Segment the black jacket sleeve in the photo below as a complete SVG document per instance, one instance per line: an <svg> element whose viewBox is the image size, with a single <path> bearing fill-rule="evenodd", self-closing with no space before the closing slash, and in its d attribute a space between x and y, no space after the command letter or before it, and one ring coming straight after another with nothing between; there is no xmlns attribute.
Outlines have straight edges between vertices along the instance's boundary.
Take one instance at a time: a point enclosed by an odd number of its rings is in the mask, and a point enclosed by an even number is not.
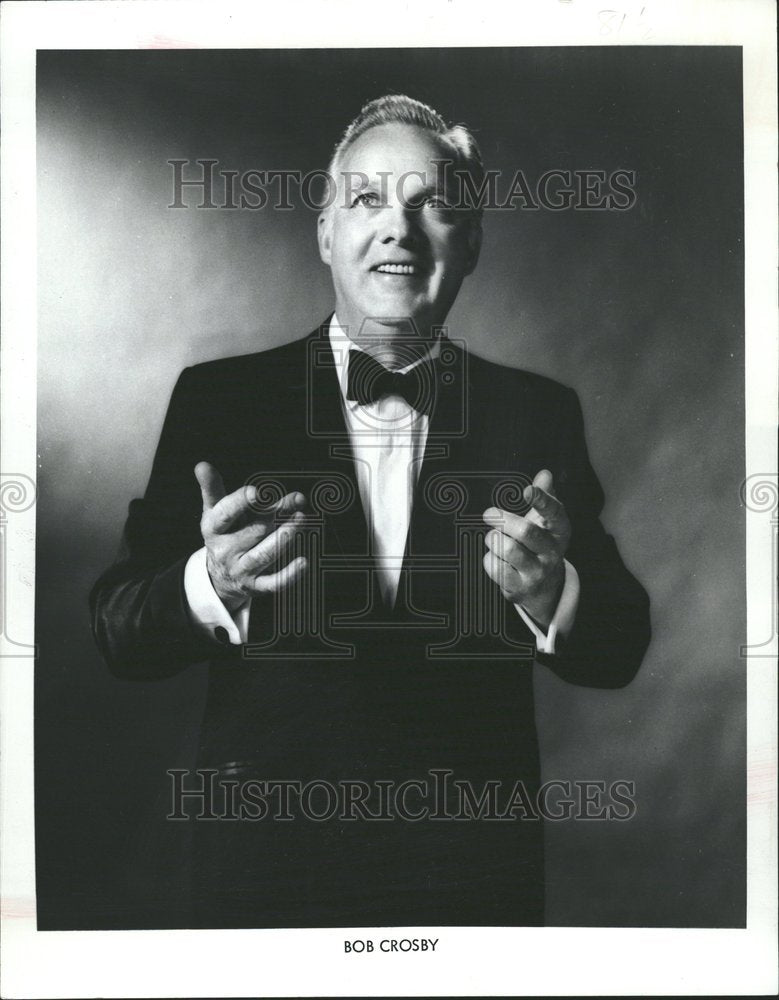
<svg viewBox="0 0 779 1000"><path fill-rule="evenodd" d="M90 596L92 630L99 649L112 672L122 678L143 680L167 677L198 661L238 655L235 649L203 636L191 620L184 590L184 569L189 556L203 545L199 525L202 508L199 488L194 475L194 465L207 458L207 434L203 435L202 395L198 391L194 369L185 369L174 388L144 498L131 501L117 561L96 582Z"/></svg>
<svg viewBox="0 0 779 1000"><path fill-rule="evenodd" d="M566 557L578 572L581 587L574 627L554 655L538 653L535 657L567 682L600 688L617 688L628 684L637 672L650 641L649 599L644 589L624 565L612 536L606 533L600 520L605 497L589 459L585 438L581 407L575 392L569 389L564 396L565 417L561 421L560 459L557 468L552 468L558 496L565 506L572 524L572 537Z"/></svg>

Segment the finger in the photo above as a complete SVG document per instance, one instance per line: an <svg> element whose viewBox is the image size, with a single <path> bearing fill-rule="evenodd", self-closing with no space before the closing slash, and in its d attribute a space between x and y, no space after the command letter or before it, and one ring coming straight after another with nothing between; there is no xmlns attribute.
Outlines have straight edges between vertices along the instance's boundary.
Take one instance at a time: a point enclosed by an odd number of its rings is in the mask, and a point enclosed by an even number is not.
<svg viewBox="0 0 779 1000"><path fill-rule="evenodd" d="M538 487L545 492L553 496L557 496L554 489L553 473L547 469L541 469L533 479L533 485Z"/></svg>
<svg viewBox="0 0 779 1000"><path fill-rule="evenodd" d="M538 555L532 552L521 544L502 532L495 530L484 537L488 548L499 558L513 566L518 572L523 573L533 570L538 567L540 560Z"/></svg>
<svg viewBox="0 0 779 1000"><path fill-rule="evenodd" d="M254 589L256 593L277 592L286 589L302 576L308 566L308 559L304 556L299 556L276 572L257 576L254 582Z"/></svg>
<svg viewBox="0 0 779 1000"><path fill-rule="evenodd" d="M493 538L495 545L501 544L499 539L494 537L495 533L504 535L520 545L529 552L537 556L546 557L553 556L557 550L556 541L549 531L523 516L495 508L489 508L483 515L485 522L491 525L496 530L485 535L485 541L492 548L489 538Z"/></svg>
<svg viewBox="0 0 779 1000"><path fill-rule="evenodd" d="M266 513L260 513L255 500L251 507L256 519L244 527L232 531L232 539L235 550L244 555L281 525L289 522L296 514L300 514L300 518L296 518L297 523L306 520L301 508L305 505L305 497L299 493L290 493L269 508L262 508Z"/></svg>
<svg viewBox="0 0 779 1000"><path fill-rule="evenodd" d="M296 538L303 538L301 527L305 520L305 515L298 511L292 517L289 521L282 525L247 551L241 558L241 566L243 571L249 573L259 573L271 568L287 550Z"/></svg>
<svg viewBox="0 0 779 1000"><path fill-rule="evenodd" d="M487 574L499 587L505 596L517 599L522 596L523 592L522 578L515 568L500 558L493 551L488 551L483 558L483 566Z"/></svg>
<svg viewBox="0 0 779 1000"><path fill-rule="evenodd" d="M215 467L204 460L196 465L194 471L195 476L200 486L204 510L211 510L225 495L225 488L221 475Z"/></svg>
<svg viewBox="0 0 779 1000"><path fill-rule="evenodd" d="M543 526L547 526L552 529L563 524L568 519L563 505L553 494L543 489L535 483L525 488L523 495L524 500L530 505Z"/></svg>
<svg viewBox="0 0 779 1000"><path fill-rule="evenodd" d="M240 487L232 493L222 498L212 510L212 517L210 525L212 531L217 534L226 533L235 528L241 518L249 515L253 516L253 507L256 497L256 488L250 485Z"/></svg>
<svg viewBox="0 0 779 1000"><path fill-rule="evenodd" d="M274 520L281 522L287 519L298 511L302 511L306 504L306 498L301 492L291 492L269 507L261 507L255 501L254 508L255 512L272 516Z"/></svg>
<svg viewBox="0 0 779 1000"><path fill-rule="evenodd" d="M263 518L258 518L248 524L229 533L229 538L232 551L239 557L251 550L261 541L267 537L275 530L273 523Z"/></svg>

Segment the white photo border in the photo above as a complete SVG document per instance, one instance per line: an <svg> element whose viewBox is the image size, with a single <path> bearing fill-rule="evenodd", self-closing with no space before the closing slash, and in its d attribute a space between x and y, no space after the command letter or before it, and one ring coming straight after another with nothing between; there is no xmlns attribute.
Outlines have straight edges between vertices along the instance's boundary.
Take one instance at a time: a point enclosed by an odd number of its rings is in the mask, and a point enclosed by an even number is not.
<svg viewBox="0 0 779 1000"><path fill-rule="evenodd" d="M6 582L0 639L0 783L3 997L38 997L614 995L752 995L777 992L776 606L777 496L777 190L776 11L771 0L679 0L657 4L615 0L611 10L592 0L532 0L522 3L487 0L417 0L414 19L381 18L382 47L633 45L734 45L743 47L744 84L746 308L746 454L748 754L748 884L746 929L445 928L427 935L446 939L435 954L383 955L381 962L343 954L344 929L280 930L206 930L37 932L35 910L33 762L33 675L36 440L36 291L35 70L37 49L250 48L343 48L377 44L376 24L364 7L348 0L288 0L285 5L149 0L30 2L8 0L0 12L2 123L2 496L15 507L13 526L3 537Z"/></svg>

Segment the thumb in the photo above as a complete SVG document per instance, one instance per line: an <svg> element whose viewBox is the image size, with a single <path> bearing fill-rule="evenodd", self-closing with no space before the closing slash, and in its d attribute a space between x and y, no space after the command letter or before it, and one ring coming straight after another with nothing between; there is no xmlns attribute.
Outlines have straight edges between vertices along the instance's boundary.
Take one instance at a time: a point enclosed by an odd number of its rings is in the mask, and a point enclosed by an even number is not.
<svg viewBox="0 0 779 1000"><path fill-rule="evenodd" d="M204 510L208 510L214 507L225 495L225 488L221 475L215 467L208 462L202 461L195 466L194 472L201 489Z"/></svg>
<svg viewBox="0 0 779 1000"><path fill-rule="evenodd" d="M538 472L533 481L533 485L543 490L553 496L555 496L553 478L552 472L547 469L543 469Z"/></svg>
<svg viewBox="0 0 779 1000"><path fill-rule="evenodd" d="M553 476L551 472L547 469L542 469L536 475L533 480L532 486L526 487L523 494L525 501L533 505L540 499L535 488L537 488L554 497L556 496L554 489Z"/></svg>

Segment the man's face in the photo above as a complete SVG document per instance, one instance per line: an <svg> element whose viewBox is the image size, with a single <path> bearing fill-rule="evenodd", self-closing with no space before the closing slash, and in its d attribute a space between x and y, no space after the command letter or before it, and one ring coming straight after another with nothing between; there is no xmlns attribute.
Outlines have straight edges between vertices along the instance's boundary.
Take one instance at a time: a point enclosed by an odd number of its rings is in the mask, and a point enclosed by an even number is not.
<svg viewBox="0 0 779 1000"><path fill-rule="evenodd" d="M374 127L357 139L342 158L336 201L319 219L320 257L331 267L338 320L354 337L372 332L393 336L391 331L407 332L411 319L422 338L429 336L430 327L443 322L458 293L463 278L475 268L480 244L480 229L466 211L447 208L446 192L436 185L445 175L433 162L452 156L429 132L412 126L393 124Z"/></svg>

